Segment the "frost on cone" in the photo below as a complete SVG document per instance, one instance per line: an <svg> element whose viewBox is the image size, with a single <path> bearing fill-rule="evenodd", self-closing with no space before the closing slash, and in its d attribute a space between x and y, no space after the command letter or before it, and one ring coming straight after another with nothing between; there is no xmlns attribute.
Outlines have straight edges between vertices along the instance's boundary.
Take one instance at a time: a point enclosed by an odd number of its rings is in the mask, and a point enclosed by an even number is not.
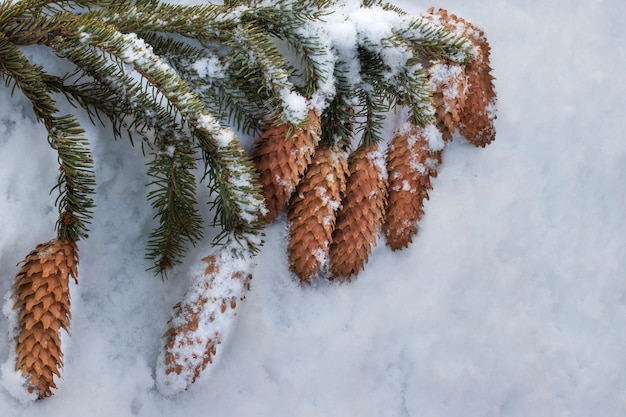
<svg viewBox="0 0 626 417"><path fill-rule="evenodd" d="M311 283L318 272L325 264L328 256L332 234L335 224L337 211L341 204L341 200L345 191L348 169L345 154L336 148L322 145L316 152L311 163L290 204L289 217L290 227L288 249L290 268L298 277L302 283Z"/></svg>
<svg viewBox="0 0 626 417"><path fill-rule="evenodd" d="M412 238L417 232L417 224L423 214L423 201L428 198L428 192L431 188L431 177L436 177L441 154L444 144L440 133L432 124L422 128L405 123L396 133L389 144L387 160L388 179L389 183L386 215L383 230L387 244L395 251L406 247L412 242Z"/></svg>
<svg viewBox="0 0 626 417"><path fill-rule="evenodd" d="M339 278L349 280L352 276L356 276L366 263L373 247L376 243L376 237L384 218L387 184L387 174L384 161L384 157L377 144L359 147L348 159L348 169L350 173L347 182L345 195L338 213L336 226L332 236L332 243L330 249L330 261L331 279Z"/></svg>
<svg viewBox="0 0 626 417"><path fill-rule="evenodd" d="M169 329L164 333L165 345L159 356L156 369L156 379L157 387L162 394L169 396L178 394L186 390L197 379L208 364L213 362L217 347L227 336L235 316L238 303L244 299L252 278L250 262L245 259L236 259L229 255L229 251L223 250L203 259L204 263L197 265L194 271L195 277L194 282L181 301L174 306L174 313L168 323Z"/></svg>
<svg viewBox="0 0 626 417"><path fill-rule="evenodd" d="M435 109L436 121L436 125L442 134L444 140L451 141L454 133L459 126L461 118L462 110L465 106L467 85L465 70L461 64L452 62L448 64L444 63L435 63L429 69L429 80Z"/></svg>
<svg viewBox="0 0 626 417"><path fill-rule="evenodd" d="M495 131L494 122L496 118L496 95L491 74L490 59L490 46L483 32L472 24L453 14L449 14L444 8L435 11L432 7L429 11L432 19L438 21L445 27L468 38L475 45L475 56L473 61L465 66L465 70L467 86L467 97L465 105L462 109L459 124L459 131L468 141L476 146L484 147L495 139Z"/></svg>
<svg viewBox="0 0 626 417"><path fill-rule="evenodd" d="M285 208L292 194L301 180L319 141L321 130L320 118L315 111L311 110L304 129L293 128L290 124L270 125L255 142L256 147L252 157L259 173L259 181L262 186L268 212L265 218L266 223L272 223L275 219Z"/></svg>
<svg viewBox="0 0 626 417"><path fill-rule="evenodd" d="M63 365L62 357L60 329L69 330L71 314L70 306L69 279L70 275L77 283L78 251L75 242L63 241L55 239L43 244L39 244L24 260L22 266L16 277L11 297L14 301L13 310L17 311L17 322L14 330L16 346L15 350L16 358L15 370L22 374L27 392L35 395L40 399L52 395L52 389L56 387L54 376L61 377L60 370Z"/></svg>

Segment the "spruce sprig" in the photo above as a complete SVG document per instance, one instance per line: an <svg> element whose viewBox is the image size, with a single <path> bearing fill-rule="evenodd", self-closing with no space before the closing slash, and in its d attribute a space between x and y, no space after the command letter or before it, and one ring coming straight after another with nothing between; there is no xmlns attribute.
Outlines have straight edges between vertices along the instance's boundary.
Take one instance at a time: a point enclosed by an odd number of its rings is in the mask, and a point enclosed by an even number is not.
<svg viewBox="0 0 626 417"><path fill-rule="evenodd" d="M249 229L250 218L239 217L241 211L231 209L243 206L247 203L240 194L233 190L233 185L227 181L232 175L229 164L245 156L232 131L221 126L218 120L213 117L203 103L193 92L187 83L179 77L177 73L159 57L153 53L151 48L136 36L122 34L111 27L97 22L90 22L89 28L83 26L79 36L80 41L112 55L141 74L158 93L177 113L201 149L206 163L205 171L216 185L213 189L220 197L215 201L220 214L220 227L229 232ZM243 182L254 180L253 168L242 164L243 170L239 179ZM249 184L250 191L254 192L255 188ZM222 205L226 206L227 210L221 210Z"/></svg>
<svg viewBox="0 0 626 417"><path fill-rule="evenodd" d="M322 144L348 146L353 136L360 134L362 143L379 142L383 114L391 107L401 104L411 108L412 123L422 126L432 119L432 106L423 66L435 58L464 63L472 61L474 52L470 40L422 17L409 18L401 9L379 0L363 0L362 7L395 15L388 38L368 40L366 32L357 34L358 43L352 52L335 47L324 31L324 16L335 12L340 2L333 0L228 1L223 4L174 5L158 0L111 1L7 0L0 2L0 72L7 85L20 89L32 103L37 118L47 127L50 145L59 155L60 173L57 183L59 216L57 231L61 239L77 240L85 236L93 207L94 176L88 142L75 116L59 114L52 96L62 96L73 106L84 109L92 122L109 120L115 137L140 135L143 150L155 158L149 165L149 199L160 223L150 236L148 254L159 270L182 260L186 246L201 239L202 227L197 206L194 173L198 159L202 158L204 179L213 195L219 242L257 249L262 225L257 221L264 209L252 164L229 125L247 132L258 131L268 119L297 126L306 121L307 107L313 104L322 112ZM37 44L47 46L77 67L74 73L57 75L30 63L19 48ZM396 65L386 59L394 54L406 56L405 65ZM284 44L295 54L295 61L285 56ZM213 70L201 70L205 62Z"/></svg>
<svg viewBox="0 0 626 417"><path fill-rule="evenodd" d="M7 84L15 84L31 102L36 118L47 128L49 145L58 153L59 175L55 189L60 190L56 202L60 215L56 225L57 232L60 239L75 241L87 236L87 229L94 205L92 196L94 188L93 162L84 132L73 115L60 115L44 79L42 69L32 64L18 48L14 46L4 34L0 33L0 73Z"/></svg>
<svg viewBox="0 0 626 417"><path fill-rule="evenodd" d="M149 164L148 174L152 179L148 185L152 189L148 194L148 200L156 212L155 217L159 222L157 228L150 233L148 244L147 258L155 261L153 266L154 270L162 274L183 258L188 243L195 244L202 238L203 223L196 206L196 179L192 172L196 170L195 152L192 144L188 137L182 132L171 131L158 133L160 149L154 152L154 158Z"/></svg>

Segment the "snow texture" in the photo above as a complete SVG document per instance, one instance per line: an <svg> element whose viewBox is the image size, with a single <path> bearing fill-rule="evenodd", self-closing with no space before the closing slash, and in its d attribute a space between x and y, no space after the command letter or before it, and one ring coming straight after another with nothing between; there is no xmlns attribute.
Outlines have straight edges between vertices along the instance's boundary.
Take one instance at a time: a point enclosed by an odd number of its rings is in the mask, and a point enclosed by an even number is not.
<svg viewBox="0 0 626 417"><path fill-rule="evenodd" d="M348 285L319 282L305 289L292 279L287 266L284 219L268 228L248 298L241 304L227 345L221 345L220 360L185 393L169 399L155 388L155 364L171 309L191 284L188 266L178 266L164 282L153 276L144 257L145 239L154 226L153 214L145 200L145 157L125 141L111 141L110 130L91 127L85 114L79 114L92 144L98 184L90 238L80 243L79 285L72 284L72 336L63 340L65 366L54 397L25 405L11 396L11 369L4 373L0 391L0 416L122 417L243 416L479 417L516 416L621 417L626 415L626 176L626 102L626 1L602 0L578 3L567 0L519 1L441 0L437 4L483 28L489 40L498 96L497 140L482 150L458 138L447 146L414 243L405 251L393 252L379 242L360 278ZM56 183L56 157L47 145L45 128L36 123L30 106L22 95L0 87L0 294L9 292L17 263L38 243L51 239L57 215L49 191ZM403 0L392 1L415 16L432 4ZM189 264L207 255L212 235L189 253ZM0 342L0 364L10 361L11 345ZM392 113L387 121L389 133L406 119ZM37 49L40 63L55 62L53 55ZM1 317L0 334L7 334L9 321Z"/></svg>

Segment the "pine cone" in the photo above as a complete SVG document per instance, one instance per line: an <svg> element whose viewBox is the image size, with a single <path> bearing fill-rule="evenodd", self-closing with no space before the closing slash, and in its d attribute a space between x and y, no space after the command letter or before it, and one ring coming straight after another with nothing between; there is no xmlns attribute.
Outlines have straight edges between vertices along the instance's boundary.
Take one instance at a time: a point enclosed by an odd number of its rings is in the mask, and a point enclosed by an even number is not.
<svg viewBox="0 0 626 417"><path fill-rule="evenodd" d="M187 389L199 376L209 363L213 363L217 347L225 338L229 329L229 323L236 314L236 305L245 298L245 294L249 289L252 276L246 268L239 268L234 260L221 253L201 259L209 265L199 268L194 284L187 292L182 301L175 305L173 316L168 323L170 327L164 334L165 342L164 348L159 357L157 368L157 386L163 395L175 395Z"/></svg>
<svg viewBox="0 0 626 417"><path fill-rule="evenodd" d="M301 180L319 141L321 130L320 119L316 112L311 110L309 114L309 118L304 129L295 128L289 124L270 125L255 142L256 147L252 157L260 176L259 181L262 186L268 212L265 218L266 223L272 223L285 208L293 192Z"/></svg>
<svg viewBox="0 0 626 417"><path fill-rule="evenodd" d="M429 69L429 79L436 115L436 126L442 134L444 140L451 141L453 135L460 123L462 110L465 106L467 85L467 81L465 71L462 65L457 63L452 62L448 64L442 63L435 63Z"/></svg>
<svg viewBox="0 0 626 417"><path fill-rule="evenodd" d="M451 31L459 33L469 39L474 45L476 49L476 55L473 61L465 66L465 72L467 79L467 97L465 105L461 111L459 126L460 133L471 143L477 146L484 147L495 139L495 131L494 122L496 118L496 97L490 65L490 46L483 32L471 23L448 12L444 9L435 10L432 8L428 11L433 19L438 21L445 27Z"/></svg>
<svg viewBox="0 0 626 417"><path fill-rule="evenodd" d="M332 242L330 250L330 261L331 279L338 278L349 280L352 276L356 277L367 261L373 247L376 243L376 236L383 222L386 202L387 174L384 164L384 156L376 143L372 145L359 147L348 159L348 169L350 173L347 182L346 192L340 209L337 215L337 223L332 236Z"/></svg>
<svg viewBox="0 0 626 417"><path fill-rule="evenodd" d="M333 147L321 146L316 152L311 163L290 204L289 218L290 226L288 250L290 267L299 278L302 283L310 283L317 273L325 264L328 256L331 239L336 219L336 213L340 206L346 185L346 177L348 173L347 163L344 153Z"/></svg>
<svg viewBox="0 0 626 417"><path fill-rule="evenodd" d="M52 395L52 389L56 387L54 376L61 377L60 370L63 366L60 333L60 328L69 331L71 314L70 306L69 279L70 275L77 283L78 251L75 242L55 240L38 245L24 260L13 287L12 297L15 301L13 309L18 311L17 319L19 328L16 340L16 371L21 371L22 376L26 378L28 392L37 394L40 399Z"/></svg>
<svg viewBox="0 0 626 417"><path fill-rule="evenodd" d="M383 230L387 244L395 251L406 247L412 242L412 238L417 232L417 225L423 214L423 206L424 200L429 198L428 190L432 189L431 178L437 176L437 168L441 161L441 152L443 145L440 134L434 126L430 125L424 128L404 125L394 136L389 145L387 160L388 179L389 183L386 216Z"/></svg>

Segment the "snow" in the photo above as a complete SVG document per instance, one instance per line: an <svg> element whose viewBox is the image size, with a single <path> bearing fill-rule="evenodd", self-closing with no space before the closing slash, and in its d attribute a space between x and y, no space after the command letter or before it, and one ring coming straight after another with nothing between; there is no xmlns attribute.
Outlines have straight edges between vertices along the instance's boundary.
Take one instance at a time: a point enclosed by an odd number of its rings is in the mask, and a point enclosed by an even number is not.
<svg viewBox="0 0 626 417"><path fill-rule="evenodd" d="M6 390L16 386L8 372L0 389L0 415L13 417L56 416L75 417L146 416L413 416L585 416L622 417L626 412L626 214L626 152L625 131L626 3L616 0L575 3L567 0L482 2L461 0L443 0L436 4L479 25L489 38L498 97L497 140L482 150L457 139L446 147L415 242L405 251L393 252L379 243L359 278L346 286L319 281L304 289L291 277L287 264L284 218L268 228L246 301L239 304L230 337L219 346L218 362L185 393L172 398L162 396L155 387L155 365L171 310L191 284L190 266L179 265L164 282L145 271L150 265L143 257L147 235L154 225L153 214L145 200L145 157L123 140L112 141L109 129L86 125L96 163L97 203L89 239L80 242L79 285L72 284L72 335L63 339L65 368L54 397L24 405ZM38 244L53 237L56 214L49 191L56 179L56 159L23 96L0 87L0 274L0 294L9 292L17 263ZM189 252L189 265L212 252L210 230L203 244ZM392 1L414 15L430 7L407 0ZM0 363L10 361L10 345L0 342ZM386 131L390 132L405 119L391 114ZM8 320L0 316L0 335L10 330Z"/></svg>

